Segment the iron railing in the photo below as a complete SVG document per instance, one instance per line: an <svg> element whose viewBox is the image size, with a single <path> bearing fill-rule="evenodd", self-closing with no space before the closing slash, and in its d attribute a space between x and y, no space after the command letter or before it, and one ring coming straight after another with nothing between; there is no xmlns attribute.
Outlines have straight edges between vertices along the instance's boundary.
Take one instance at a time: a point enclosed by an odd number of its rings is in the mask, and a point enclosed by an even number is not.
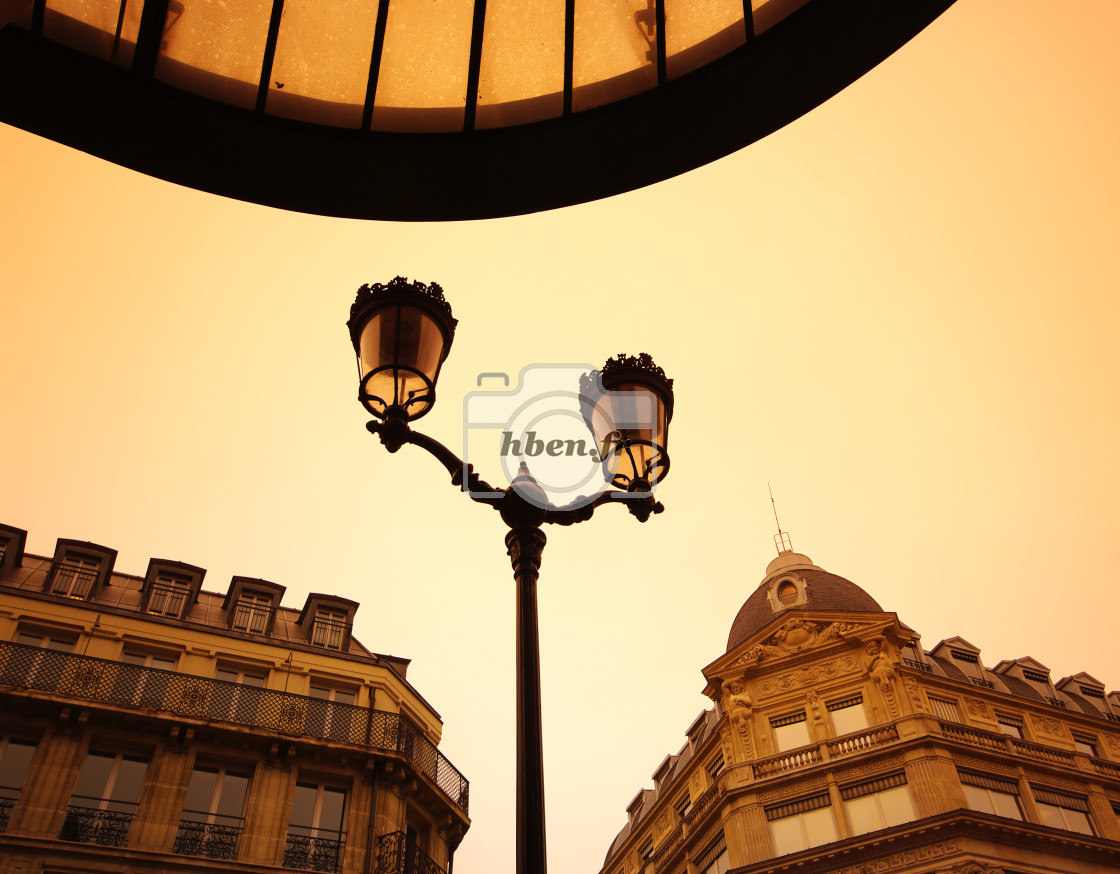
<svg viewBox="0 0 1120 874"><path fill-rule="evenodd" d="M350 623L322 618L316 618L313 622L311 644L332 649L340 650L351 627Z"/></svg>
<svg viewBox="0 0 1120 874"><path fill-rule="evenodd" d="M464 812L469 812L469 782L413 722L400 714L278 691L7 642L0 642L0 684L49 692L65 696L167 712L182 716L223 720L287 734L333 739L402 755L430 779Z"/></svg>
<svg viewBox="0 0 1120 874"><path fill-rule="evenodd" d="M444 874L444 870L422 850L414 845L410 846L405 832L399 831L381 836L378 840L378 848L376 874Z"/></svg>
<svg viewBox="0 0 1120 874"><path fill-rule="evenodd" d="M235 606L232 629L258 634L264 633L268 628L274 609L266 606L248 602L238 602Z"/></svg>
<svg viewBox="0 0 1120 874"><path fill-rule="evenodd" d="M903 658L902 661L907 666L920 671L928 673L932 673L932 667L927 663L918 660L907 658Z"/></svg>
<svg viewBox="0 0 1120 874"><path fill-rule="evenodd" d="M64 562L53 562L49 592L77 599L85 599L89 593L98 575L96 571L90 570Z"/></svg>
<svg viewBox="0 0 1120 874"><path fill-rule="evenodd" d="M0 833L6 831L11 811L17 799L8 797L0 797Z"/></svg>
<svg viewBox="0 0 1120 874"><path fill-rule="evenodd" d="M151 592L147 612L155 614L177 617L182 617L183 608L189 593L189 589L185 584L180 586L164 583L154 583L151 587Z"/></svg>
<svg viewBox="0 0 1120 874"><path fill-rule="evenodd" d="M311 870L321 872L335 872L339 870L344 842L344 834L333 832L337 838L326 838L317 836L295 835L287 835L282 865L287 868Z"/></svg>
<svg viewBox="0 0 1120 874"><path fill-rule="evenodd" d="M209 823L203 821L181 820L173 846L173 852L180 855L199 856L213 859L236 860L238 844L242 829L240 822L236 825Z"/></svg>
<svg viewBox="0 0 1120 874"><path fill-rule="evenodd" d="M135 812L130 812L96 809L79 806L69 806L59 836L60 840L84 843L92 843L104 846L123 847L127 845L131 825L135 816Z"/></svg>

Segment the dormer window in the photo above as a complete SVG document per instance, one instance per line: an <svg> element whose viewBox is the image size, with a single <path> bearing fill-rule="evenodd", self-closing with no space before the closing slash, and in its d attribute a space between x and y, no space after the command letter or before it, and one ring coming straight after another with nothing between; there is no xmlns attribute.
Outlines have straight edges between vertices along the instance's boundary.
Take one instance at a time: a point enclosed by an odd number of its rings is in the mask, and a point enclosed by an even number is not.
<svg viewBox="0 0 1120 874"><path fill-rule="evenodd" d="M348 626L346 620L346 613L340 610L323 607L318 607L313 623L311 641L313 645L339 650L342 646Z"/></svg>
<svg viewBox="0 0 1120 874"><path fill-rule="evenodd" d="M57 596L83 600L91 599L108 583L116 557L116 551L92 543L58 539L50 571L43 591Z"/></svg>
<svg viewBox="0 0 1120 874"><path fill-rule="evenodd" d="M236 630L244 631L255 634L263 634L267 629L272 612L272 596L268 593L249 591L242 591L235 606L232 627Z"/></svg>
<svg viewBox="0 0 1120 874"><path fill-rule="evenodd" d="M806 581L802 577L794 575L786 575L768 584L768 600L772 611L776 613L794 606L807 605L807 598Z"/></svg>
<svg viewBox="0 0 1120 874"><path fill-rule="evenodd" d="M308 597L296 623L306 636L306 640L312 645L342 652L348 651L354 614L358 605L353 601L333 595L312 593Z"/></svg>
<svg viewBox="0 0 1120 874"><path fill-rule="evenodd" d="M88 597L97 579L101 562L99 558L72 551L65 551L61 560L54 563L50 590L52 594L83 600Z"/></svg>
<svg viewBox="0 0 1120 874"><path fill-rule="evenodd" d="M27 532L16 527L0 524L0 575L21 566Z"/></svg>
<svg viewBox="0 0 1120 874"><path fill-rule="evenodd" d="M153 584L147 612L158 615L164 615L178 618L183 615L183 610L190 593L190 579L170 572L159 572Z"/></svg>
<svg viewBox="0 0 1120 874"><path fill-rule="evenodd" d="M152 559L149 564L142 590L146 599L143 608L149 614L183 619L196 601L206 570L179 562L161 559Z"/></svg>
<svg viewBox="0 0 1120 874"><path fill-rule="evenodd" d="M285 588L269 581L235 576L232 580L229 590L223 602L223 608L226 612L228 625L231 630L258 635L271 635L277 608L283 596Z"/></svg>

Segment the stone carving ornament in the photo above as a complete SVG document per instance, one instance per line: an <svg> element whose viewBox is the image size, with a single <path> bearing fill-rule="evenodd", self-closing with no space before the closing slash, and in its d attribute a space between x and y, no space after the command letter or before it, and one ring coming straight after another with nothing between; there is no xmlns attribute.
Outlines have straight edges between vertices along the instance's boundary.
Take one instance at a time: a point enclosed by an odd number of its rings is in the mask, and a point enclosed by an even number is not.
<svg viewBox="0 0 1120 874"><path fill-rule="evenodd" d="M804 667L763 681L760 692L765 695L811 686L829 679L833 679L841 674L852 672L859 668L854 656L847 655L837 659L819 664Z"/></svg>
<svg viewBox="0 0 1120 874"><path fill-rule="evenodd" d="M895 854L837 870L834 874L883 874L916 864L930 861L959 852L959 841L951 840Z"/></svg>
<svg viewBox="0 0 1120 874"><path fill-rule="evenodd" d="M796 617L784 623L768 641L756 644L747 651L735 664L757 663L765 659L788 656L844 639L854 632L864 627L853 623L835 621L827 627Z"/></svg>

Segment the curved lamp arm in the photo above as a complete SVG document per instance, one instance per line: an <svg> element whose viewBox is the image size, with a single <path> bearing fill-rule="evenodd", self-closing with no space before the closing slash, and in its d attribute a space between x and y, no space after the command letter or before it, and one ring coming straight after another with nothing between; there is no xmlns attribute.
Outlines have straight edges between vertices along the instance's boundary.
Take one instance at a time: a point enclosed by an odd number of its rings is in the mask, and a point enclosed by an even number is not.
<svg viewBox="0 0 1120 874"><path fill-rule="evenodd" d="M641 522L646 522L651 515L662 513L665 506L653 499L652 494L639 492L604 491L590 501L582 497L562 507L537 508L535 512L529 508L529 502L514 488L496 489L474 473L473 465L467 464L446 446L428 435L412 430L406 422L389 420L383 422L372 420L365 425L368 431L379 436L390 452L395 452L401 445L408 443L424 449L441 463L451 476L452 484L461 488L473 500L503 511L503 517L511 527L527 522L535 528L543 523L565 525L577 524L591 518L596 508L609 503L625 505L628 511ZM528 513L516 511L523 504ZM463 488L464 473L468 480Z"/></svg>

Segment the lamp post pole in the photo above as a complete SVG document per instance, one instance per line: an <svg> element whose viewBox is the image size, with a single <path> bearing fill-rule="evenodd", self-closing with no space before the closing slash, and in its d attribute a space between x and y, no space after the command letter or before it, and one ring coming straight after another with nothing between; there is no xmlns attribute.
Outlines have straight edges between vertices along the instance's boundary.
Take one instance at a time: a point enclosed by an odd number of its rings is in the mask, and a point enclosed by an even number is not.
<svg viewBox="0 0 1120 874"><path fill-rule="evenodd" d="M516 720L517 752L516 871L520 874L546 874L546 849L539 643L538 628L537 583L546 536L538 527L522 526L510 530L505 539L513 567L516 589L516 633L517 701Z"/></svg>
<svg viewBox="0 0 1120 874"><path fill-rule="evenodd" d="M507 489L497 490L480 479L469 466L443 444L411 428L410 422L424 415L434 403L437 375L450 347L456 324L439 285L416 284L399 277L386 285L362 286L351 312L349 326L360 372L359 401L376 417L365 425L393 453L407 443L421 447L437 459L451 475L451 481L477 502L496 508L510 530L504 538L516 585L516 724L517 746L516 795L516 874L546 874L546 849L537 582L546 539L542 524L570 525L588 520L602 504L621 503L642 523L665 508L652 497L653 487L668 471L667 428L673 410L672 383L647 355L611 359L601 370L580 377L579 398L582 415L601 451L606 488L593 498L581 498L562 508L553 505L523 463Z"/></svg>

